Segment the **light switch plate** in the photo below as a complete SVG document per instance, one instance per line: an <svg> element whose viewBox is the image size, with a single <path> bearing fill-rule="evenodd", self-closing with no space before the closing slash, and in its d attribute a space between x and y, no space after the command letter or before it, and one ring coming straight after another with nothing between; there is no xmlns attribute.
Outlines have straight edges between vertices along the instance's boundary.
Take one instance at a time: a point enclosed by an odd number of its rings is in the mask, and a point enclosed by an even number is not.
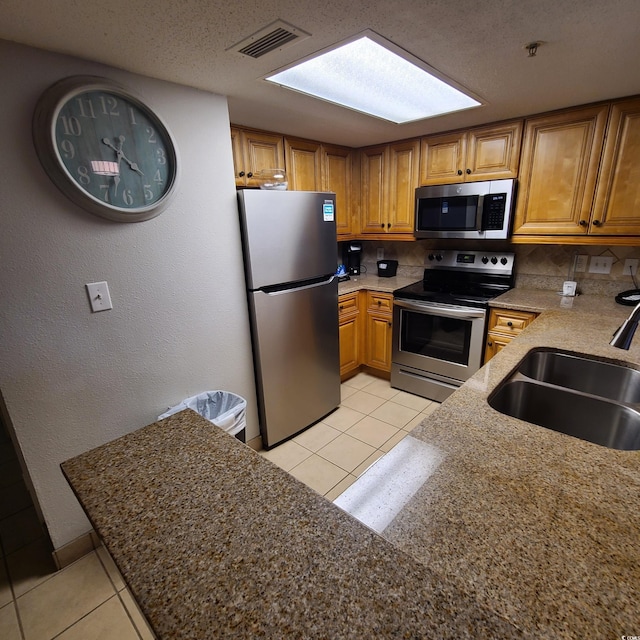
<svg viewBox="0 0 640 640"><path fill-rule="evenodd" d="M87 283L86 286L91 306L93 312L97 312L109 310L113 308L107 283L103 281L104 282Z"/></svg>
<svg viewBox="0 0 640 640"><path fill-rule="evenodd" d="M593 273L608 274L611 272L611 267L615 258L608 256L593 256L591 259L589 269L589 273Z"/></svg>
<svg viewBox="0 0 640 640"><path fill-rule="evenodd" d="M575 266L575 272L580 273L585 272L587 268L588 258L588 254L581 254L576 257Z"/></svg>

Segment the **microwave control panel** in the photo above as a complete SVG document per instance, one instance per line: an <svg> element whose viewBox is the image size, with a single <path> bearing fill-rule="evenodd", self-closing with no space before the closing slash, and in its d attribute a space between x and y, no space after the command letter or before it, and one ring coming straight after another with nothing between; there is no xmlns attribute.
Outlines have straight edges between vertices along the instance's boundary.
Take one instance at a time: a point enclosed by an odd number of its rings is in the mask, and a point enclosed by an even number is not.
<svg viewBox="0 0 640 640"><path fill-rule="evenodd" d="M482 230L501 230L504 225L506 209L507 193L498 193L496 194L488 194L484 196L484 202L482 218Z"/></svg>

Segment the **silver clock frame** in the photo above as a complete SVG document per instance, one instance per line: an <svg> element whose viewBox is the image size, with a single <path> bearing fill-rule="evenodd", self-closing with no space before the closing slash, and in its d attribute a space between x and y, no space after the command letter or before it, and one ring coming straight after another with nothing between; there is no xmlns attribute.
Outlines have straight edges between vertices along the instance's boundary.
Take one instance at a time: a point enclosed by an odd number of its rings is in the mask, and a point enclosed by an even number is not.
<svg viewBox="0 0 640 640"><path fill-rule="evenodd" d="M35 108L32 123L33 142L39 159L46 172L57 187L74 203L93 214L117 222L139 222L151 219L159 215L168 205L175 194L179 176L180 163L174 138L166 125L149 104L118 83L106 78L95 76L72 76L61 80L49 87L41 96ZM169 186L160 199L146 206L127 208L118 206L95 197L81 187L67 169L59 152L56 140L56 123L60 111L67 102L75 97L89 91L105 91L120 97L144 112L146 117L157 127L160 136L168 143L167 158L172 168L169 177Z"/></svg>

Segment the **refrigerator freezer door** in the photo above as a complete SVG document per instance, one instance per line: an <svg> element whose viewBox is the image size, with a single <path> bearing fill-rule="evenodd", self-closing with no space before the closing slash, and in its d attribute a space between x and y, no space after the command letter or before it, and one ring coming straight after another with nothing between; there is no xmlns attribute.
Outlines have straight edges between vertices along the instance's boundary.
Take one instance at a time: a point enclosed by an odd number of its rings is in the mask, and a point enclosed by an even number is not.
<svg viewBox="0 0 640 640"><path fill-rule="evenodd" d="M275 293L255 292L248 294L252 313L252 327L259 414L264 448L269 448L316 422L336 408L340 401L339 351L337 307L337 279L333 278L329 282Z"/></svg>
<svg viewBox="0 0 640 640"><path fill-rule="evenodd" d="M336 254L335 195L331 193L293 191L241 190L238 194L240 218L244 244L245 270L248 290L254 290L267 286L298 281L335 273L336 269Z"/></svg>

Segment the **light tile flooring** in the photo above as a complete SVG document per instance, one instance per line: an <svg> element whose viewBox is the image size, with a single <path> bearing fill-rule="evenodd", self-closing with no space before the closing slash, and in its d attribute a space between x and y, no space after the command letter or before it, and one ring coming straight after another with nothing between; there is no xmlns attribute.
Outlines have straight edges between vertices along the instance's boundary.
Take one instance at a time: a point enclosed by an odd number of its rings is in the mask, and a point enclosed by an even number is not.
<svg viewBox="0 0 640 640"><path fill-rule="evenodd" d="M399 442L432 411L436 408L437 403L390 387L389 382L364 373L360 373L342 384L340 407L321 422L288 441L268 451L260 451L262 455L324 496L332 501L343 492L375 462Z"/></svg>
<svg viewBox="0 0 640 640"><path fill-rule="evenodd" d="M56 571L52 558L50 544L38 520L29 495L25 487L16 455L9 439L4 431L0 429L0 640L145 640L154 638L111 559L103 548L89 554L60 571Z"/></svg>
<svg viewBox="0 0 640 640"><path fill-rule="evenodd" d="M62 570L56 571L47 537L41 527L22 479L18 462L9 438L0 430L0 640L148 640L153 636L111 559L103 548L89 554ZM436 407L435 403L391 388L388 382L366 374L359 374L342 385L342 401L340 407L323 421L276 448L260 453L332 501L349 486L373 463L392 448Z"/></svg>

